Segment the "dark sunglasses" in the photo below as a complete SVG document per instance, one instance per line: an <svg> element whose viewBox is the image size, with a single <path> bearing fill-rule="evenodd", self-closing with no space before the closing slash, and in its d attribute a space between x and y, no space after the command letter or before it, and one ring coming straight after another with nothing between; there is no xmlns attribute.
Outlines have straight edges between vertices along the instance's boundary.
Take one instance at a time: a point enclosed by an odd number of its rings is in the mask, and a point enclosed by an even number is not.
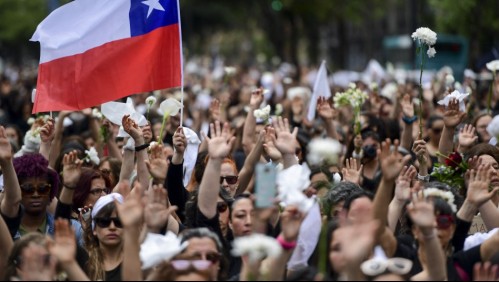
<svg viewBox="0 0 499 282"><path fill-rule="evenodd" d="M217 202L217 211L220 213L222 213L226 211L228 207L228 204L224 202Z"/></svg>
<svg viewBox="0 0 499 282"><path fill-rule="evenodd" d="M454 220L452 216L450 215L438 215L437 218L437 228L440 229L448 229L454 222Z"/></svg>
<svg viewBox="0 0 499 282"><path fill-rule="evenodd" d="M102 194L102 192L105 192L105 194L108 194L108 188L97 188L90 190L89 194L90 193L95 196L98 196Z"/></svg>
<svg viewBox="0 0 499 282"><path fill-rule="evenodd" d="M233 185L231 184L236 184L238 179L238 176L221 176L220 179L220 184L223 184L225 178L225 180L226 180L228 184Z"/></svg>
<svg viewBox="0 0 499 282"><path fill-rule="evenodd" d="M123 226L119 218L115 217L110 217L112 218L95 218L94 221L98 227L99 226L101 228L106 228L110 226L111 222L113 222L115 227L120 228L124 227Z"/></svg>
<svg viewBox="0 0 499 282"><path fill-rule="evenodd" d="M214 252L209 252L205 253L205 258L203 258L202 254L198 253L193 254L192 258L202 259L206 259L204 260L209 261L213 264L215 264L220 261L221 257L221 254Z"/></svg>
<svg viewBox="0 0 499 282"><path fill-rule="evenodd" d="M40 195L44 196L49 194L51 190L51 184L44 184L37 186L30 184L22 184L24 185L20 185L21 190L23 194L28 195L33 195L35 192L36 191L38 195Z"/></svg>

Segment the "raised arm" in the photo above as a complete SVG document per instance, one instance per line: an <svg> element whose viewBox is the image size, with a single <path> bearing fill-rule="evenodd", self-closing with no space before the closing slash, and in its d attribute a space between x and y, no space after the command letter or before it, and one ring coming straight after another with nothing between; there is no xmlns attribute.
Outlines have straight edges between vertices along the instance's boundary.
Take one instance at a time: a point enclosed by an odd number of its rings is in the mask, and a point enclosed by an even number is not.
<svg viewBox="0 0 499 282"><path fill-rule="evenodd" d="M139 182L144 189L144 191L148 189L149 185L149 172L146 165L145 161L148 160L147 151L147 147L143 147L145 142L142 131L135 122L129 115L125 115L122 120L122 123L125 131L134 139L135 143L135 152L137 159L137 177Z"/></svg>
<svg viewBox="0 0 499 282"><path fill-rule="evenodd" d="M210 124L211 138L205 136L208 142L208 151L209 159L199 188L198 207L204 216L210 219L216 215L217 211L216 204L218 197L220 186L219 182L220 176L220 172L222 161L229 153L236 138L230 135L230 129L228 123L224 123L223 128L218 120L215 124Z"/></svg>
<svg viewBox="0 0 499 282"><path fill-rule="evenodd" d="M235 196L245 192L253 176L256 165L259 161L263 151L263 146L265 131L262 130L256 143L250 153L246 158L243 166L239 174L239 184L235 193Z"/></svg>
<svg viewBox="0 0 499 282"><path fill-rule="evenodd" d="M11 218L15 218L18 214L22 198L21 191L18 180L17 175L14 168L12 160L13 158L11 145L7 138L5 134L5 128L2 126L0 126L0 167L1 167L4 179L4 196L0 205L0 209L1 213L7 217Z"/></svg>
<svg viewBox="0 0 499 282"><path fill-rule="evenodd" d="M335 118L337 115L336 110L332 108L330 104L326 98L324 97L319 97L317 101L317 107L316 107L318 115L323 119L326 125L326 131L329 137L333 139L338 140L338 134L336 130L335 123Z"/></svg>
<svg viewBox="0 0 499 282"><path fill-rule="evenodd" d="M56 210L56 217L62 217L70 220L70 214L66 214L62 212L61 205L71 206L73 203L73 198L74 192L76 188L81 175L81 168L83 161L78 158L78 152L75 150L63 156L63 185L59 200L57 204L58 208Z"/></svg>
<svg viewBox="0 0 499 282"><path fill-rule="evenodd" d="M416 140L413 145L412 150L412 151L416 156L419 163L418 172L419 177L417 178L421 181L428 182L430 177L428 173L430 168L432 167L431 159L427 148L426 143L424 140Z"/></svg>
<svg viewBox="0 0 499 282"><path fill-rule="evenodd" d="M259 88L251 92L251 96L249 108L243 129L242 143L245 154L248 156L254 145L254 137L256 125L256 119L253 114L254 110L258 109L263 101L263 89Z"/></svg>
<svg viewBox="0 0 499 282"><path fill-rule="evenodd" d="M4 272L7 265L7 258L9 257L13 244L12 238L10 235L10 233L6 224L2 217L0 215L0 277L4 277Z"/></svg>
<svg viewBox="0 0 499 282"><path fill-rule="evenodd" d="M41 140L40 149L40 154L42 155L49 161L52 142L54 138L55 134L54 120L50 117L45 124L40 128L40 136Z"/></svg>
<svg viewBox="0 0 499 282"><path fill-rule="evenodd" d="M460 130L458 138L459 143L458 150L459 153L464 154L477 142L478 138L475 131L475 127L471 124L467 124Z"/></svg>
<svg viewBox="0 0 499 282"><path fill-rule="evenodd" d="M281 153L283 161L283 165L284 169L288 168L298 163L295 152L296 144L297 141L296 138L298 132L298 128L296 126L293 130L293 132L290 132L290 127L288 119L282 119L282 117L278 117L278 119L273 121L273 125L275 129L277 137L275 140L273 140L275 146Z"/></svg>
<svg viewBox="0 0 499 282"><path fill-rule="evenodd" d="M443 117L444 125L439 144L439 151L442 155L447 156L453 151L454 147L454 142L453 144L455 129L462 121L467 114L459 111L459 101L453 98L449 103ZM439 162L444 163L444 157L439 157Z"/></svg>
<svg viewBox="0 0 499 282"><path fill-rule="evenodd" d="M410 199L411 189L411 181L416 178L417 171L413 165L408 168L404 167L396 181L395 194L389 206L388 213L388 225L391 231L395 232L397 225L398 221L402 214L404 205L405 205L406 201Z"/></svg>
<svg viewBox="0 0 499 282"><path fill-rule="evenodd" d="M171 214L172 212L176 210L176 206L168 207L168 198L166 190L160 185L153 185L152 189L147 192L147 202L144 211L144 217L146 225L146 231L152 233L161 233L165 228L173 233L178 234L179 232L179 224Z"/></svg>

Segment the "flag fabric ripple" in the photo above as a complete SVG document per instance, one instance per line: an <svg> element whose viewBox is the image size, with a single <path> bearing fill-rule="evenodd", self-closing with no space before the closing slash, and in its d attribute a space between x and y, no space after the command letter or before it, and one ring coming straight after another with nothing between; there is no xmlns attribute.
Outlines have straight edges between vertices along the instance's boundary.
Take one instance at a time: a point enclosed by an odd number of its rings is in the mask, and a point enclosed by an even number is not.
<svg viewBox="0 0 499 282"><path fill-rule="evenodd" d="M182 52L179 5L177 0L76 0L57 9L39 24L30 41L40 41L41 51L36 94L32 113L65 110L79 110L121 98L135 93L181 86L182 80Z"/></svg>

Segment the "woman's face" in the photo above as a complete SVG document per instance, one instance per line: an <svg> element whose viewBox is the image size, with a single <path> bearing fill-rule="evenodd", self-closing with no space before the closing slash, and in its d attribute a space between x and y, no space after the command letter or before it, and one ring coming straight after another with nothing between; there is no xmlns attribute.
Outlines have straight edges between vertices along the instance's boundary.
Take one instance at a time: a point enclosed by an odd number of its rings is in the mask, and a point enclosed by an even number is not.
<svg viewBox="0 0 499 282"><path fill-rule="evenodd" d="M117 181L116 180L112 171L109 161L103 161L99 166L99 171L104 175L108 177L110 181L112 186L114 186Z"/></svg>
<svg viewBox="0 0 499 282"><path fill-rule="evenodd" d="M21 181L20 185L22 196L22 200L21 202L27 214L36 216L46 212L46 208L50 203L50 195L52 187L48 180L45 178L33 177Z"/></svg>
<svg viewBox="0 0 499 282"><path fill-rule="evenodd" d="M221 167L221 176L223 180L221 184L224 189L232 195L230 196L234 196L235 193L239 182L238 181L237 177L238 177L237 171L234 170L232 165L228 163L223 163ZM237 179L235 183L234 179Z"/></svg>
<svg viewBox="0 0 499 282"><path fill-rule="evenodd" d="M195 237L188 240L188 244L186 250L185 248L184 254L190 256L194 257L198 257L203 260L211 260L212 264L210 268L211 270L212 278L216 279L218 275L218 270L220 267L220 255L217 249L216 243L211 238L207 237Z"/></svg>
<svg viewBox="0 0 499 282"><path fill-rule="evenodd" d="M364 162L369 162L369 161L377 159L377 150L379 147L379 142L375 140L375 139L371 137L367 137L367 138L363 140L362 146L364 155L363 158Z"/></svg>
<svg viewBox="0 0 499 282"><path fill-rule="evenodd" d="M341 245L339 241L335 240L335 236L334 235L336 231L333 231L332 238L331 242L330 243L329 260L331 265L331 267L336 273L340 273L344 271L346 265L345 261L344 256L341 250Z"/></svg>
<svg viewBox="0 0 499 282"><path fill-rule="evenodd" d="M99 243L107 247L114 247L118 246L122 244L122 236L123 232L121 222L118 217L116 211L113 212L109 218L104 218L101 220L98 218L95 219L95 228L93 232L94 236L98 237ZM100 220L103 223L99 223Z"/></svg>
<svg viewBox="0 0 499 282"><path fill-rule="evenodd" d="M449 244L453 237L456 226L457 225L449 220L450 216L444 215L438 215L437 213L436 217L437 235L441 245L445 251L449 245ZM418 240L419 244L424 244L423 240L424 236L417 226L413 226L413 233L415 237ZM447 222L447 224L442 224L438 222ZM442 217L442 219L439 218Z"/></svg>
<svg viewBox="0 0 499 282"><path fill-rule="evenodd" d="M491 116L487 115L485 115L478 119L476 123L476 129L477 133L480 137L483 143L487 143L490 141L491 137L487 131L486 129L489 123L491 122L492 118Z"/></svg>
<svg viewBox="0 0 499 282"><path fill-rule="evenodd" d="M498 174L499 169L499 165L495 159L491 156L489 155L483 155L479 157L479 162L484 165L490 165L491 181L490 183L492 187L499 187L499 172Z"/></svg>
<svg viewBox="0 0 499 282"><path fill-rule="evenodd" d="M240 199L233 204L230 226L233 232L234 237L240 237L250 235L252 232L252 223L251 218L253 210L253 205L251 199Z"/></svg>
<svg viewBox="0 0 499 282"><path fill-rule="evenodd" d="M91 187L88 195L86 199L84 204L85 206L94 205L101 196L107 195L108 187L106 187L106 184L103 178L96 178L91 181Z"/></svg>
<svg viewBox="0 0 499 282"><path fill-rule="evenodd" d="M429 129L429 136L431 141L435 142L439 142L444 125L444 124L443 120L437 120L433 122L431 127Z"/></svg>
<svg viewBox="0 0 499 282"><path fill-rule="evenodd" d="M5 133L7 138L17 144L19 144L19 137L15 129L10 127L6 127L8 128L5 128Z"/></svg>

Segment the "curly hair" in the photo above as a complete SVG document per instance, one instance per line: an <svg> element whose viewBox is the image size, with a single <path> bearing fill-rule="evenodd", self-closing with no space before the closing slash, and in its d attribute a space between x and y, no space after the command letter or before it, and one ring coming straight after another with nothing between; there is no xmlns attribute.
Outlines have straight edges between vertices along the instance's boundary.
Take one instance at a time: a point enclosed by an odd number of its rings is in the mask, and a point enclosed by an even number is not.
<svg viewBox="0 0 499 282"><path fill-rule="evenodd" d="M41 154L37 153L30 153L13 159L13 165L20 183L30 178L46 178L51 185L50 200L52 200L57 194L59 190L59 186L60 182L57 173L53 169L49 168L48 162Z"/></svg>

